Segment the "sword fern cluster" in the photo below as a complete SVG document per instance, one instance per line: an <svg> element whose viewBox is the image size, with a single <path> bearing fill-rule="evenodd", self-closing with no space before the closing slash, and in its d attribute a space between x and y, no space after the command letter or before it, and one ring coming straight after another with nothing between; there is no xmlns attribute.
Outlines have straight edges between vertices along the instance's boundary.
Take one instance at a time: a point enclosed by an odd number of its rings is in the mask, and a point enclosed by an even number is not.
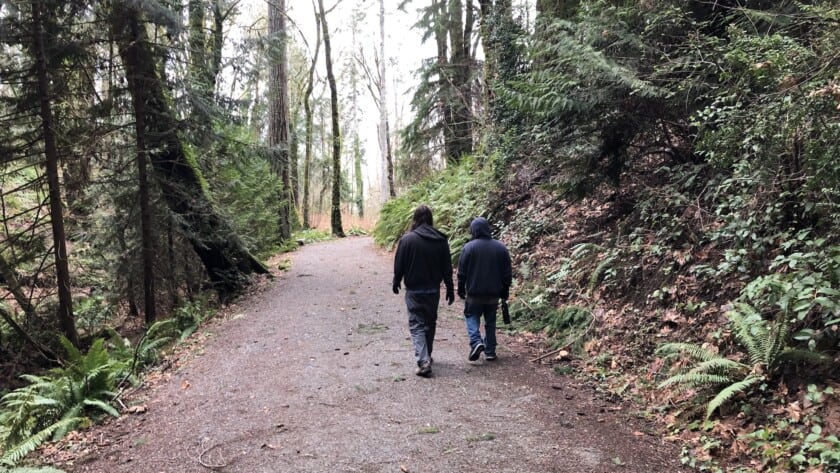
<svg viewBox="0 0 840 473"><path fill-rule="evenodd" d="M782 315L774 320L765 320L755 308L745 303L736 303L733 309L726 314L732 324L736 341L740 343L746 352L742 358L747 361L737 361L695 344L681 343L670 343L662 345L656 352L668 362L685 360L690 363L684 370L668 378L660 384L660 388L676 385L688 389L710 389L716 392L707 405L706 414L707 419L719 408L739 394L754 390L778 376L782 367L789 363L806 360L821 361L825 357L815 352L790 348L788 344L790 332L790 320Z"/></svg>

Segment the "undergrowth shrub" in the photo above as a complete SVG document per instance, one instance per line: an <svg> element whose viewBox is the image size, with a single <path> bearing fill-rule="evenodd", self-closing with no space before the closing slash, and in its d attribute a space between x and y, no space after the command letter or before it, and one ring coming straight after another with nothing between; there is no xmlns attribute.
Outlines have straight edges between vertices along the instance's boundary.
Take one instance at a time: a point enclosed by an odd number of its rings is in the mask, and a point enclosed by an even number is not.
<svg viewBox="0 0 840 473"><path fill-rule="evenodd" d="M203 298L180 305L169 319L157 321L149 327L135 344L112 329L108 329L109 339L96 338L84 354L63 337L61 341L66 353L66 360L63 366L55 368L40 376L22 375L27 384L0 397L0 473L4 473L3 468L12 467L45 442L62 438L69 431L89 424L101 415L120 416L113 404L118 396L118 391L137 381L136 376L142 369L159 361L164 348L174 340L182 341L194 332L212 313Z"/></svg>
<svg viewBox="0 0 840 473"><path fill-rule="evenodd" d="M387 202L383 207L373 232L374 239L379 244L389 248L394 247L402 235L409 229L413 212L418 205L426 203L432 210L435 227L448 235L453 261L457 261L460 251L470 238L469 225L473 218L480 216L487 216L493 225L492 216L487 215L491 190L495 188L493 177L494 158L483 161L474 158L463 160L457 165L448 168L411 188L408 192Z"/></svg>
<svg viewBox="0 0 840 473"><path fill-rule="evenodd" d="M103 339L96 339L84 355L67 340L62 337L61 341L68 355L65 366L53 369L43 376L23 375L28 385L13 391L3 397L0 415L0 439L4 452L0 459L2 465L13 466L46 440L61 438L69 431L78 426L90 422L90 417L100 414L107 414L118 417L119 413L110 403L116 396L114 389L118 381L125 373L127 366L125 360L112 359L107 350Z"/></svg>

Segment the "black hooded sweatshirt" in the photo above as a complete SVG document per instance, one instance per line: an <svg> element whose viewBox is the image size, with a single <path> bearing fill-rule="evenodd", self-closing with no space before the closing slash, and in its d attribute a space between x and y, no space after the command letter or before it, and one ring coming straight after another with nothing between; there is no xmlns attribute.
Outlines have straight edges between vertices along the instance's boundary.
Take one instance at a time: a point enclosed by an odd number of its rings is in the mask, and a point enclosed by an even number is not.
<svg viewBox="0 0 840 473"><path fill-rule="evenodd" d="M400 239L394 262L394 273L393 286L397 287L404 278L406 290L413 291L439 290L441 281L445 283L448 292L454 292L450 250L447 236L430 225L422 224L405 235Z"/></svg>
<svg viewBox="0 0 840 473"><path fill-rule="evenodd" d="M501 297L507 293L512 281L512 267L509 251L503 243L492 238L489 222L481 216L471 221L470 230L473 239L465 245L459 259L458 270L458 293L469 298L492 299Z"/></svg>

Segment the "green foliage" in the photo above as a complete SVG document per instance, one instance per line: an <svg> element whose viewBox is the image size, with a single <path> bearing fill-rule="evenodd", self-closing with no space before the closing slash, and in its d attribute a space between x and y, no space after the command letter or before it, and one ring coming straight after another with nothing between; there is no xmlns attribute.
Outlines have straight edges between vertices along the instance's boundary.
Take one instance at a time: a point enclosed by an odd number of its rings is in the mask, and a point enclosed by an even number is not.
<svg viewBox="0 0 840 473"><path fill-rule="evenodd" d="M125 360L130 363L129 375L134 375L145 367L160 361L162 350L178 333L177 321L173 318L158 320L151 325L133 348L129 340L121 336L116 330L109 328L108 332L110 336L108 341L112 357L119 360Z"/></svg>
<svg viewBox="0 0 840 473"><path fill-rule="evenodd" d="M745 350L748 363L733 360L699 346L687 343L668 343L661 346L656 352L667 361L685 360L689 363L688 368L668 378L659 385L660 388L676 385L689 388L701 389L710 388L718 390L708 403L706 411L707 420L719 408L739 394L746 393L779 376L783 365L803 361L817 362L826 360L823 356L813 352L792 349L788 347L790 321L784 317L771 321L764 320L752 306L744 303L736 303L734 309L726 313L732 323L735 338Z"/></svg>
<svg viewBox="0 0 840 473"><path fill-rule="evenodd" d="M414 209L421 204L426 204L432 209L435 227L448 235L453 261L457 261L460 251L469 239L469 225L473 218L487 214L490 203L490 191L493 187L493 159L481 163L473 159L464 159L460 164L452 166L411 188L408 192L387 202L383 207L373 232L374 239L378 244L391 248L395 246L402 235L409 229Z"/></svg>
<svg viewBox="0 0 840 473"><path fill-rule="evenodd" d="M824 428L825 422L821 415L814 413L795 418L782 413L781 415L773 414L760 429L741 435L740 439L747 444L752 454L767 471L809 471L813 469L828 471L835 471L840 465L840 440ZM822 390L812 384L807 386L804 399L816 408L827 409L826 402L828 398L837 396L834 389L829 386Z"/></svg>
<svg viewBox="0 0 840 473"><path fill-rule="evenodd" d="M230 222L249 250L259 257L266 258L277 251L281 243L278 238L279 232L279 180L271 165L266 151L250 144L253 138L247 129L230 126L220 130L221 138L210 153L202 162L205 175L214 191L215 200L219 203Z"/></svg>
<svg viewBox="0 0 840 473"><path fill-rule="evenodd" d="M96 339L84 355L68 341L62 338L62 343L68 355L65 366L54 369L44 376L24 375L29 384L3 396L2 401L0 440L4 449L2 463L12 466L46 440L60 438L73 428L82 423L89 422L89 416L98 413L119 416L118 411L109 403L117 396L113 391L119 378L124 375L126 368L125 361L111 358L102 339Z"/></svg>
<svg viewBox="0 0 840 473"><path fill-rule="evenodd" d="M213 315L213 310L208 307L205 300L197 299L193 301L187 301L173 311L172 316L175 326L180 332L179 341L184 341L198 329L202 323Z"/></svg>
<svg viewBox="0 0 840 473"><path fill-rule="evenodd" d="M332 238L332 236L329 231L316 229L304 229L296 232L293 236L293 240L300 240L307 244L328 240Z"/></svg>

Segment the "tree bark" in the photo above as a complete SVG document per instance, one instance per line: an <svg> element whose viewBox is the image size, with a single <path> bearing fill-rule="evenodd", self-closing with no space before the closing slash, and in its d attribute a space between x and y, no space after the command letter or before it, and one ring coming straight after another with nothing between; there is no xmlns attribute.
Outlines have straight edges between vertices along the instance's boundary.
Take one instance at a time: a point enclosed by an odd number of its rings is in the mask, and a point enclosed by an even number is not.
<svg viewBox="0 0 840 473"><path fill-rule="evenodd" d="M439 78L438 87L438 108L443 135L444 155L448 161L455 161L455 138L453 125L452 106L454 95L452 88L452 80L450 76L448 35L449 27L449 10L446 3L450 0L433 0L433 6L436 17L434 24L434 30L437 49L436 64Z"/></svg>
<svg viewBox="0 0 840 473"><path fill-rule="evenodd" d="M154 247L150 206L150 197L147 170L145 140L145 118L144 105L141 101L134 105L137 109L135 122L136 142L137 151L136 156L138 172L138 195L140 203L140 218L142 249L143 271L144 311L146 325L150 326L156 320L155 299L154 254Z"/></svg>
<svg viewBox="0 0 840 473"><path fill-rule="evenodd" d="M278 51L270 54L271 61L269 85L269 147L274 158L273 163L281 182L278 214L279 220L280 240L285 241L291 238L291 208L292 198L290 180L289 100L287 61L286 27L285 20L285 0L274 0L269 3L269 34L273 41L277 42L272 49Z"/></svg>
<svg viewBox="0 0 840 473"><path fill-rule="evenodd" d="M202 262L211 280L223 299L240 291L247 283L247 276L253 273L268 273L267 269L248 252L239 238L215 209L205 190L206 184L193 158L188 155L177 133L179 127L165 98L164 85L158 76L152 51L145 28L141 23L139 11L133 2L122 0L113 3L109 20L113 36L117 41L134 107L135 117L141 112L149 160L158 179L163 197L172 211L180 217L179 221L186 236ZM139 102L145 105L138 109Z"/></svg>
<svg viewBox="0 0 840 473"><path fill-rule="evenodd" d="M46 161L46 170L49 192L50 214L53 237L53 246L56 269L56 278L59 302L57 317L60 328L63 334L74 346L78 346L78 339L73 312L69 269L67 253L59 175L59 159L55 136L52 109L50 99L50 83L47 70L45 38L45 16L49 14L42 0L33 0L32 4L34 41L34 50L38 95L40 99L40 116L43 130L42 136Z"/></svg>
<svg viewBox="0 0 840 473"><path fill-rule="evenodd" d="M379 48L378 79L377 84L380 121L379 126L379 145L381 154L380 179L380 200L383 204L391 197L395 196L393 184L393 167L390 149L389 128L388 119L387 96L385 41L385 0L379 0Z"/></svg>
<svg viewBox="0 0 840 473"><path fill-rule="evenodd" d="M338 105L337 87L333 69L329 31L323 4L323 0L318 0L324 44L327 74L330 89L332 120L332 162L333 166L332 179L331 224L332 234L340 238L345 236L342 226L340 207L341 199L341 140Z"/></svg>
<svg viewBox="0 0 840 473"><path fill-rule="evenodd" d="M472 93L470 81L473 74L473 63L470 53L470 46L474 22L472 2L467 0L466 17L464 17L464 8L461 0L449 0L450 4L449 21L449 37L452 47L448 70L449 86L451 97L451 105L450 122L446 125L451 131L451 144L448 155L450 162L457 163L464 156L473 152L472 142Z"/></svg>
<svg viewBox="0 0 840 473"><path fill-rule="evenodd" d="M305 125L305 146L303 188L303 196L301 204L303 217L303 227L308 229L311 225L310 218L310 195L311 169L313 157L313 124L312 95L314 88L314 73L321 45L320 17L317 10L313 4L313 9L315 9L316 29L316 43L315 50L309 70L306 90L304 95Z"/></svg>
<svg viewBox="0 0 840 473"><path fill-rule="evenodd" d="M396 197L394 177L394 165L390 137L390 128L387 118L385 123L386 149L387 170L389 194L391 198Z"/></svg>
<svg viewBox="0 0 840 473"><path fill-rule="evenodd" d="M362 157L361 142L358 133L354 133L353 145L355 188L356 191L355 200L358 217L364 217L364 182L362 168Z"/></svg>

